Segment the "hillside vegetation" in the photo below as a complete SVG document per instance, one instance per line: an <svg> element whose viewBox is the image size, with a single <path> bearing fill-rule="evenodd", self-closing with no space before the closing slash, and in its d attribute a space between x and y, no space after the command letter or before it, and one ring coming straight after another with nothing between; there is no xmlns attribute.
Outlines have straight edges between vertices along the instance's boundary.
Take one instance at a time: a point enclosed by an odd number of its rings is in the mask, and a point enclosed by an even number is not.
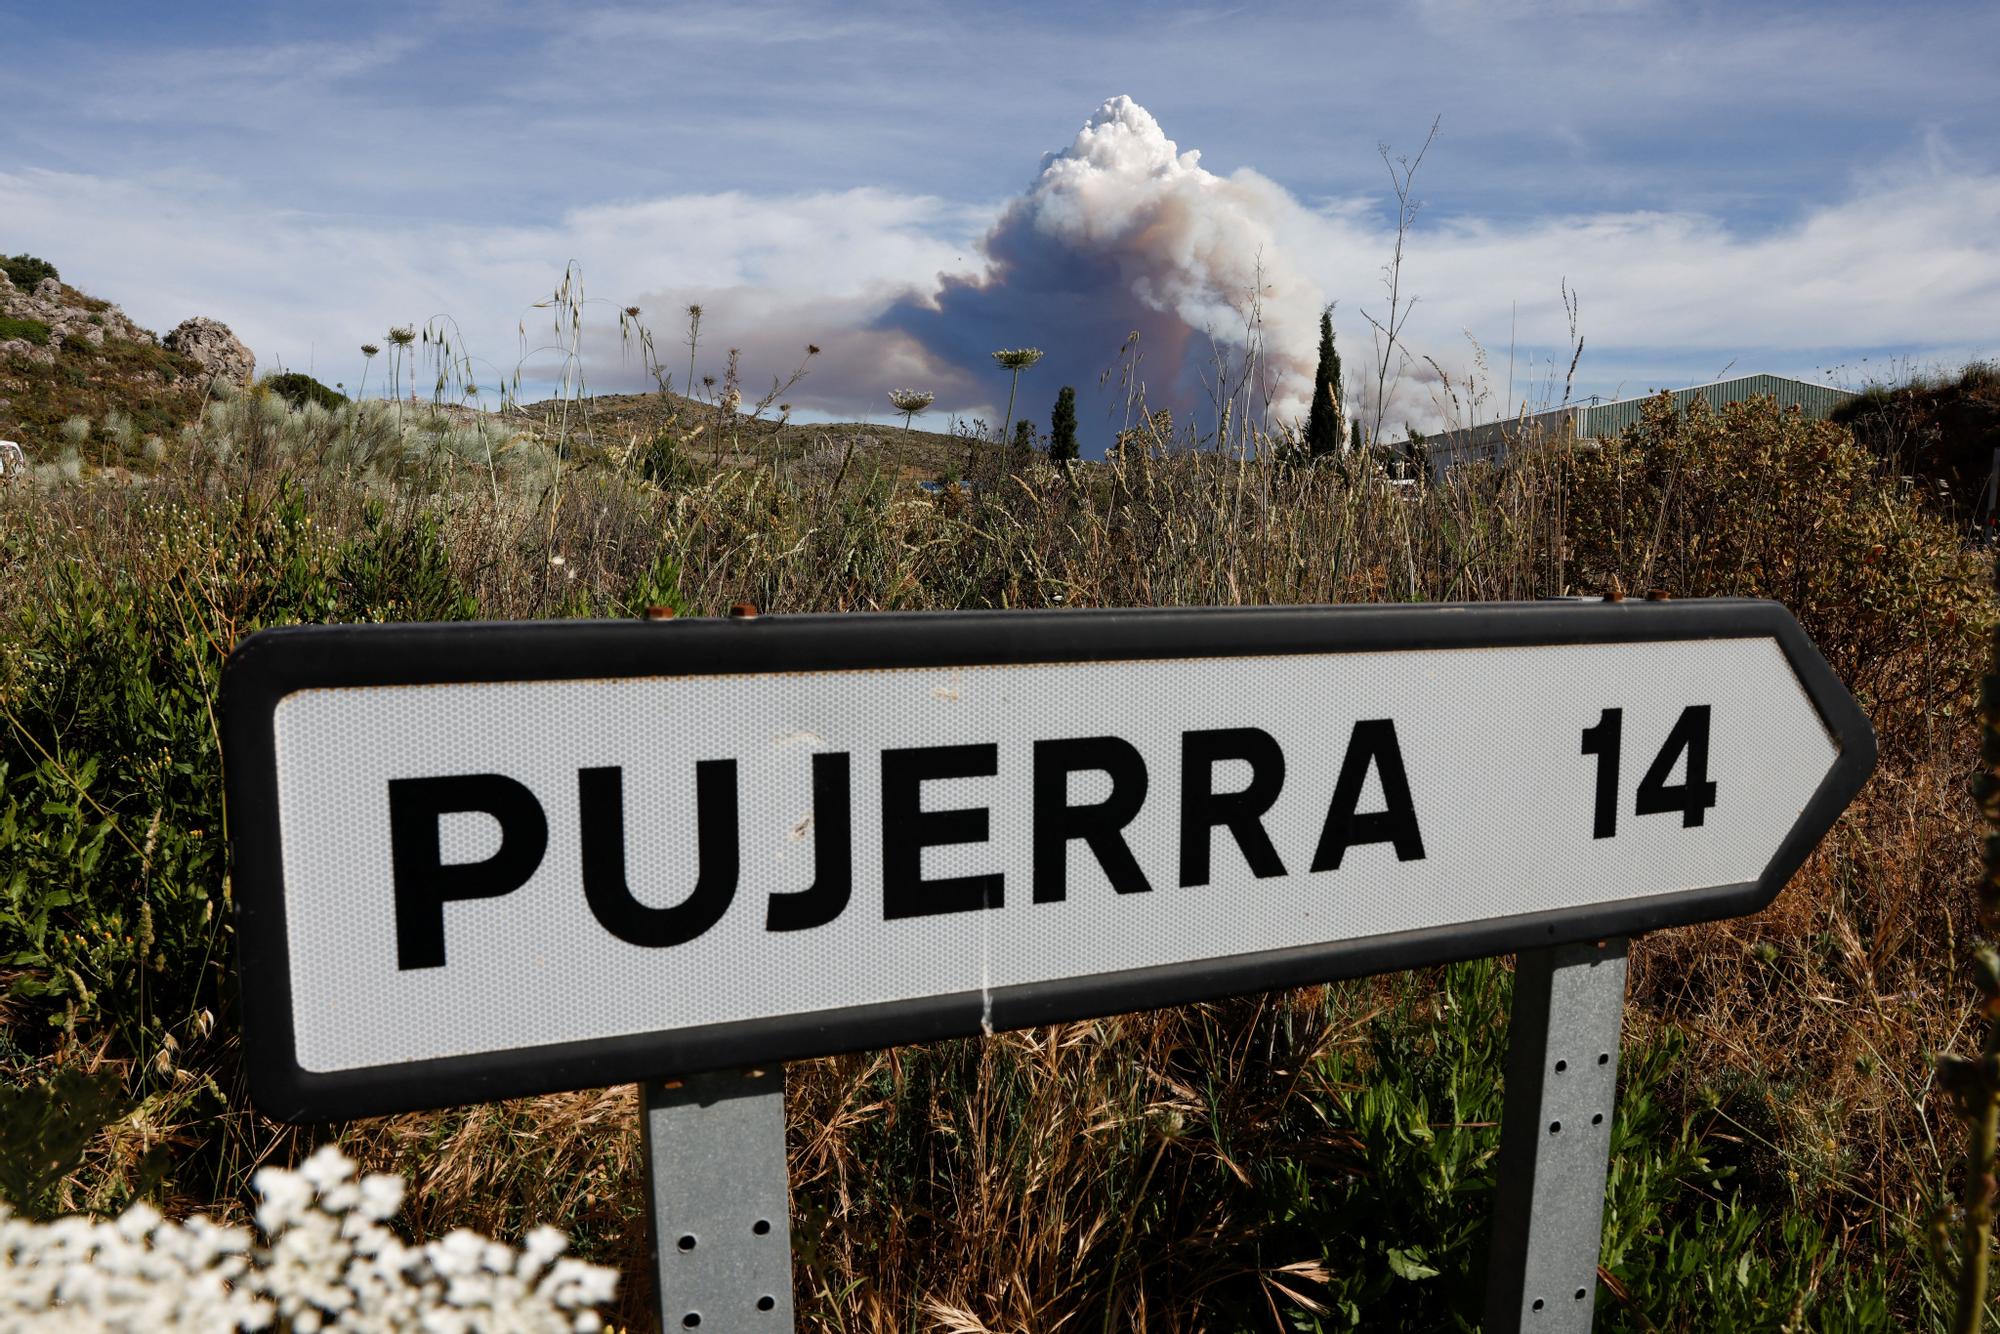
<svg viewBox="0 0 2000 1334"><path fill-rule="evenodd" d="M63 283L52 266L31 256L18 255L0 262L0 437L24 442L32 452L53 458L65 447L94 462L117 463L122 453L140 459L147 439L170 435L200 412L208 381L193 362L161 346L155 335L137 326L110 302L87 295Z"/></svg>
<svg viewBox="0 0 2000 1334"><path fill-rule="evenodd" d="M0 774L0 1194L31 1214L113 1210L142 1194L172 1212L240 1216L256 1165L299 1163L321 1142L414 1180L404 1217L417 1238L464 1225L511 1237L548 1222L624 1273L623 1318L650 1324L648 1246L633 1090L600 1090L300 1131L264 1122L246 1100L240 1063L214 689L229 648L261 625L324 621L719 614L739 600L773 612L1520 599L1567 593L1773 596L1787 603L1868 711L1883 742L1878 775L1772 908L1756 918L1660 933L1635 943L1598 1321L1607 1330L1942 1327L1948 1295L1928 1229L1959 1191L1960 1129L1932 1085L1932 1053L1963 1042L1970 1004L1959 977L1979 828L1964 782L1978 755L1974 689L1992 616L1982 558L1846 429L1758 403L1667 412L1601 448L1553 449L1408 493L1356 455L1310 467L1132 446L1111 463L1060 469L1036 455L889 428L767 428L710 403L655 396L506 414L315 402L255 388L214 398L167 440L141 486L89 464L0 490ZM787 1072L800 1327L827 1330L1434 1330L1478 1321L1511 969L1491 960L1235 1001L798 1064ZM983 483L931 496L902 483L955 467Z"/></svg>
<svg viewBox="0 0 2000 1334"><path fill-rule="evenodd" d="M1859 442L1971 520L1981 515L2000 440L2000 366L1977 361L1953 375L1917 375L1900 384L1872 386L1834 413L1834 420L1851 428Z"/></svg>

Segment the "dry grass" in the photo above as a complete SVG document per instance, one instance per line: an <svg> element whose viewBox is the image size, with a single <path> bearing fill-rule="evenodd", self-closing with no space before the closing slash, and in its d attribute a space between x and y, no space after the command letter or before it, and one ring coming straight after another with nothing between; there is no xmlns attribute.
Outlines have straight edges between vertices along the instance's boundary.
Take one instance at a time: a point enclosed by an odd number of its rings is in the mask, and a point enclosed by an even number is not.
<svg viewBox="0 0 2000 1334"><path fill-rule="evenodd" d="M1679 1031L1689 1042L1674 1094L1769 1202L1825 1220L1870 1255L1893 1258L1948 1189L1958 1132L1930 1092L1930 1053L1963 1036L1966 1008L1957 976L1977 827L1964 784L1976 751L1969 696L1988 613L1974 561L1833 430L1752 408L1720 418L1657 422L1626 447L1542 455L1404 496L1368 463L1297 471L1214 454L1130 457L1070 474L1036 464L977 495L922 496L862 456L838 469L727 466L663 488L614 449L496 477L479 452L446 444L355 473L338 434L228 426L231 448L192 434L185 473L128 493L87 486L6 495L0 527L16 577L0 593L13 684L30 672L36 621L75 579L146 584L220 645L258 619L270 561L333 561L337 544L438 523L449 577L489 617L632 614L654 600L710 615L741 599L772 611L1480 600L1661 587L1673 595L1781 594L1869 707L1885 743L1879 775L1778 901L1758 918L1658 934L1635 947L1628 1017L1636 1042ZM788 1081L801 1325L828 1330L1188 1329L1222 1295L1307 1311L1330 1277L1315 1251L1258 1252L1273 1162L1296 1162L1329 1182L1369 1173L1371 1147L1316 1117L1361 1093L1373 1017L1427 995L1428 979L1383 980L794 1066ZM331 1129L367 1164L418 1178L410 1222L421 1233L465 1224L506 1235L552 1219L627 1272L626 1318L649 1319L635 1106L630 1091L609 1089ZM300 1157L309 1137L262 1123L242 1102L228 1014L206 1034L176 1020L172 1069L72 1180L71 1205L114 1202L145 1148L164 1143L201 1168L171 1179L183 1207L229 1201L254 1162ZM4 1017L14 1079L64 1063L105 1059L141 1071L159 1052L86 1027L47 1039L21 1009ZM369 602L350 578L328 616L398 616L412 604ZM286 503L311 515L313 536L270 536ZM59 717L16 728L57 749Z"/></svg>

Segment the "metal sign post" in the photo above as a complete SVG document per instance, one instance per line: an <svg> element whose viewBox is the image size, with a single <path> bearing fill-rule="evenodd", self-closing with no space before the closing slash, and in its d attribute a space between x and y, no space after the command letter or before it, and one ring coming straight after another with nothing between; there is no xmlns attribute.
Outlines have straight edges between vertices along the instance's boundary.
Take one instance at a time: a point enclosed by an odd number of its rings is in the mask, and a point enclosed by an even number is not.
<svg viewBox="0 0 2000 1334"><path fill-rule="evenodd" d="M285 1121L341 1119L629 1082L648 1086L647 1128L668 1328L786 1322L782 1062L1186 1003L1507 952L1523 956L1502 1185L1503 1238L1518 1245L1528 1316L1590 1300L1582 1199L1599 1208L1618 1012L1611 960L1574 964L1567 946L1756 911L1770 901L1859 788L1875 759L1868 721L1783 607L1763 601L1705 601L792 616L640 622L299 627L259 632L233 652L223 679L223 729L248 1078L259 1109ZM1600 1044L1580 1071L1568 1046Z"/></svg>
<svg viewBox="0 0 2000 1334"><path fill-rule="evenodd" d="M1523 953L1517 959L1509 1037L1485 1324L1488 1334L1527 1330L1580 1334L1590 1329L1594 1304L1625 986L1627 942L1613 938Z"/></svg>
<svg viewBox="0 0 2000 1334"><path fill-rule="evenodd" d="M641 1084L643 1146L656 1259L658 1303L661 1330L790 1331L793 1327L783 1069L772 1067Z"/></svg>

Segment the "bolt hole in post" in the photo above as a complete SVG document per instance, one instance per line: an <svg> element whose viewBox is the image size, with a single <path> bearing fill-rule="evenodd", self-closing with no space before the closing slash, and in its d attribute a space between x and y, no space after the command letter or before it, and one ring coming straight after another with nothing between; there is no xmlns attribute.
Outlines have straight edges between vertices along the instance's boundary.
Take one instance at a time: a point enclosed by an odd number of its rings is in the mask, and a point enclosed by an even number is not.
<svg viewBox="0 0 2000 1334"><path fill-rule="evenodd" d="M774 1296L766 1295L759 1298L755 1307L761 1312L769 1312L775 1308L776 1302Z"/></svg>
<svg viewBox="0 0 2000 1334"><path fill-rule="evenodd" d="M685 1252L693 1250L697 1244L697 1238L690 1233L679 1238L678 1245L679 1249Z"/></svg>
<svg viewBox="0 0 2000 1334"><path fill-rule="evenodd" d="M683 1316L681 1323L684 1328L693 1328L698 1327L701 1323L701 1318L699 1314L694 1312L689 1312Z"/></svg>
<svg viewBox="0 0 2000 1334"><path fill-rule="evenodd" d="M1555 1064L1554 1068L1557 1073L1562 1073L1567 1070L1568 1064L1566 1060L1558 1060Z"/></svg>
<svg viewBox="0 0 2000 1334"><path fill-rule="evenodd" d="M760 1219L753 1224L752 1230L755 1235L762 1236L769 1234L771 1230L771 1224L768 1220Z"/></svg>

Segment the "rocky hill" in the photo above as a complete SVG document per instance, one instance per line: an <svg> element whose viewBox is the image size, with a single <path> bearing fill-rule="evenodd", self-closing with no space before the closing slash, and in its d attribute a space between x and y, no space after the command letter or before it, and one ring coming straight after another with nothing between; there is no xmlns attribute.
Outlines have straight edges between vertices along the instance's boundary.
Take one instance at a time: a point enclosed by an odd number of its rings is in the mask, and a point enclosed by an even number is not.
<svg viewBox="0 0 2000 1334"><path fill-rule="evenodd" d="M170 442L179 428L197 418L220 381L243 387L255 384L255 357L223 323L203 316L186 320L162 337L136 324L118 306L65 284L48 263L28 256L0 257L0 438L21 442L33 462L53 461L74 448L82 464L140 474L150 472L164 452L149 441ZM663 391L508 405L500 414L510 429L591 458L637 466L687 485L720 471L764 470L795 478L876 478L894 485L960 478L989 482L1004 475L1007 460L997 446L948 432L908 429L898 423L795 423L783 406L751 412ZM301 388L317 402L339 404L334 391L296 373L269 380L271 388L297 404ZM469 419L478 409L421 401L418 407L456 420Z"/></svg>
<svg viewBox="0 0 2000 1334"><path fill-rule="evenodd" d="M163 338L137 325L114 304L82 293L53 275L40 277L32 286L17 285L0 266L0 437L20 441L32 457L50 457L71 446L90 462L119 462L121 454L141 448L146 436L168 436L199 413L205 397L218 378L244 385L254 373L254 357L220 322L190 318ZM80 422L65 429L71 419L88 419L87 432Z"/></svg>
<svg viewBox="0 0 2000 1334"><path fill-rule="evenodd" d="M52 460L73 448L85 464L149 471L160 450L147 450L149 438L169 440L181 426L195 419L220 380L241 387L254 383L255 358L224 324L210 318L190 318L162 337L137 325L117 305L68 286L44 263L22 255L27 280L16 284L0 266L0 438L19 441L34 461ZM893 482L981 475L992 459L951 434L864 423L796 425L783 412L747 413L665 392L600 396L511 406L503 413L511 427L552 444L560 439L586 456L646 461L688 482L722 469L766 469L796 476L878 476ZM457 406L441 409L455 418L473 411Z"/></svg>

